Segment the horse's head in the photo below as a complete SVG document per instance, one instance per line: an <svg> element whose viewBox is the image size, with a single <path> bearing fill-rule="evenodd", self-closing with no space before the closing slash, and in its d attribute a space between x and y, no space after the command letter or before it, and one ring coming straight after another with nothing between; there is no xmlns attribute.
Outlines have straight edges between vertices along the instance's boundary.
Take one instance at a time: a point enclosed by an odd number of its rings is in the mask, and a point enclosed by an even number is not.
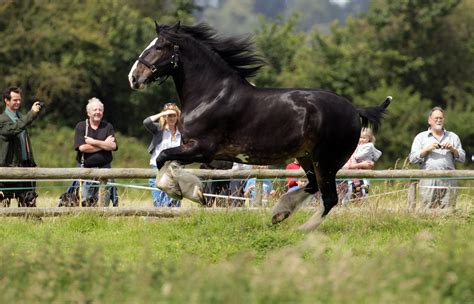
<svg viewBox="0 0 474 304"><path fill-rule="evenodd" d="M144 49L130 70L128 77L131 88L136 89L143 89L146 85L155 81L161 77L171 75L178 66L179 62L179 46L168 39L162 33L164 30L164 26L159 25L155 22L157 37ZM166 31L172 31L177 32L180 26L179 22L172 26L166 26Z"/></svg>

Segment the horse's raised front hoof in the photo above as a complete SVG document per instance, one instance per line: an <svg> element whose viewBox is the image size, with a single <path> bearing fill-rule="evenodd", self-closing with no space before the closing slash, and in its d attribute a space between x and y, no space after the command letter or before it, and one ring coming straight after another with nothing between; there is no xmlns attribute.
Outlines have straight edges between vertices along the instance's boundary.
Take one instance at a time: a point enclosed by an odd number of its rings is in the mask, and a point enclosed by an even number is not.
<svg viewBox="0 0 474 304"><path fill-rule="evenodd" d="M174 199L181 200L183 197L183 193L174 173L170 168L170 163L168 162L162 169L158 171L155 183L157 187L165 192Z"/></svg>
<svg viewBox="0 0 474 304"><path fill-rule="evenodd" d="M211 200L207 201L202 190L202 188L200 188L197 186L195 186L194 193L190 196L188 196L186 192L183 192L183 196L193 201L198 203L204 207L212 207L212 202Z"/></svg>
<svg viewBox="0 0 474 304"><path fill-rule="evenodd" d="M203 185L201 180L196 176L180 168L176 168L172 170L172 171L177 180L178 184L183 196L188 199L201 205L206 206L206 200L204 196Z"/></svg>
<svg viewBox="0 0 474 304"><path fill-rule="evenodd" d="M282 211L277 213L272 216L272 224L274 225L279 223L284 220L290 216L291 212L287 211Z"/></svg>

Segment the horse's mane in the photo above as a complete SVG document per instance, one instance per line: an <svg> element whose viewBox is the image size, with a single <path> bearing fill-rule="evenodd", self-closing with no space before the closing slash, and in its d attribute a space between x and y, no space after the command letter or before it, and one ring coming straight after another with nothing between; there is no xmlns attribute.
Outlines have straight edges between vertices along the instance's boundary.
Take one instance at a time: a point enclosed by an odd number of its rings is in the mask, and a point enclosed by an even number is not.
<svg viewBox="0 0 474 304"><path fill-rule="evenodd" d="M223 37L218 35L216 31L205 23L201 23L194 26L190 26L180 25L176 30L175 26L161 25L158 26L158 32L175 43L186 38L187 36L191 36L219 55L225 62L241 76L245 78L254 76L264 64L264 60L259 56L255 54L252 41L249 36L245 37Z"/></svg>

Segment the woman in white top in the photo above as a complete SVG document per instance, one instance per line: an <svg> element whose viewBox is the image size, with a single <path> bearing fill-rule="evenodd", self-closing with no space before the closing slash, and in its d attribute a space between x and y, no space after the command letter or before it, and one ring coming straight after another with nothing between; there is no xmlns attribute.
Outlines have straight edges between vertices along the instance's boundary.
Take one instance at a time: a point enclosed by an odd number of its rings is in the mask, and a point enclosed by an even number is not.
<svg viewBox="0 0 474 304"><path fill-rule="evenodd" d="M181 112L177 105L173 103L167 103L160 113L147 117L143 122L144 127L151 133L154 135L147 151L151 154L150 161L150 166L156 169L156 159L160 153L162 151L169 148L176 147L181 145L181 134L179 130L179 126L181 117ZM164 192L158 189L152 190L153 204L156 207L180 207L180 201L172 199ZM149 181L150 187L155 187L155 179L151 178Z"/></svg>

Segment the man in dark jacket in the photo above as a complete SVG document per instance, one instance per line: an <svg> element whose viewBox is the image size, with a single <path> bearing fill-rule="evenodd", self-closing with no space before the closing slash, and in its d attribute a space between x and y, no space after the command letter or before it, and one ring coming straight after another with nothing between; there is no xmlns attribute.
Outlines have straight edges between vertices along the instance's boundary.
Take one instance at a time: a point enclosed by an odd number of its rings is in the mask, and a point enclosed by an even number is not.
<svg viewBox="0 0 474 304"><path fill-rule="evenodd" d="M36 100L31 109L26 115L22 115L19 111L21 103L21 90L16 87L8 87L3 94L3 99L6 105L5 110L0 116L0 167L36 167L34 160L30 140L26 128L37 118L41 108L40 102ZM35 207L37 195L35 191L35 182L0 182L0 206L6 207L10 206L10 201L13 197L17 199L19 207ZM0 169L5 170L6 168Z"/></svg>

